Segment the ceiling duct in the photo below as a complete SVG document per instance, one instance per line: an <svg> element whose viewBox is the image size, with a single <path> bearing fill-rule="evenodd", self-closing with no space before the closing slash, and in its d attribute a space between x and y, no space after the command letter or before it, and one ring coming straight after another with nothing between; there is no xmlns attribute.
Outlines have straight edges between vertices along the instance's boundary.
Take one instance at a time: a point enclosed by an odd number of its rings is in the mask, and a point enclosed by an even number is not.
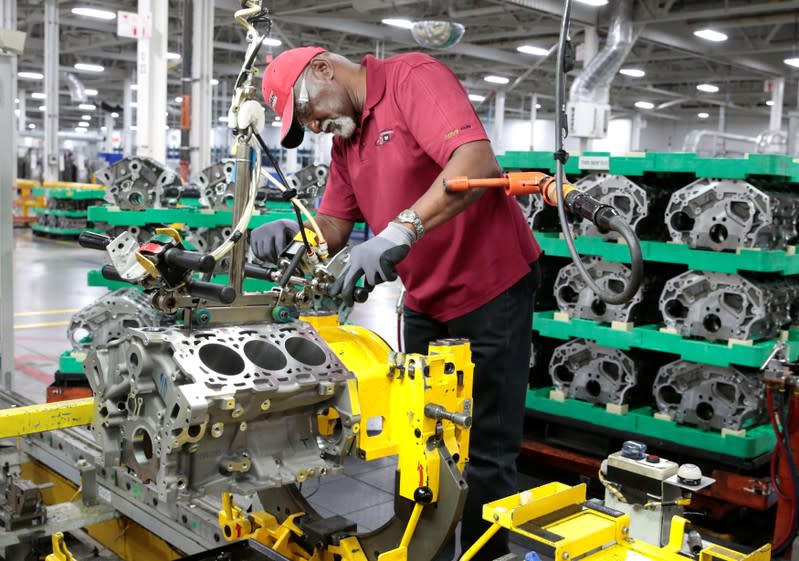
<svg viewBox="0 0 799 561"><path fill-rule="evenodd" d="M464 35L465 29L464 25L455 22L447 21L426 20L414 22L411 32L414 39L418 44L424 48L433 49L445 49L456 45Z"/></svg>
<svg viewBox="0 0 799 561"><path fill-rule="evenodd" d="M71 101L74 103L83 103L87 101L87 97L83 83L72 73L65 73L65 76L70 95Z"/></svg>
<svg viewBox="0 0 799 561"><path fill-rule="evenodd" d="M632 0L617 0L610 22L605 46L588 64L572 84L568 106L569 130L573 136L584 138L602 138L606 137L610 111L609 98L610 84L620 69L633 45Z"/></svg>

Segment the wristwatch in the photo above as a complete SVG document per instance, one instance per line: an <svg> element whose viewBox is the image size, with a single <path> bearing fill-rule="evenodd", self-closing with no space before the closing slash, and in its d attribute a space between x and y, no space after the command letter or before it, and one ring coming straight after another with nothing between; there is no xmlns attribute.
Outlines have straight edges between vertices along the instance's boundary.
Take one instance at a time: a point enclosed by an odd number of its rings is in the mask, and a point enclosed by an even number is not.
<svg viewBox="0 0 799 561"><path fill-rule="evenodd" d="M405 209L397 215L396 220L401 223L411 224L415 231L416 241L421 240L425 233L425 229L419 216L416 211L409 209Z"/></svg>

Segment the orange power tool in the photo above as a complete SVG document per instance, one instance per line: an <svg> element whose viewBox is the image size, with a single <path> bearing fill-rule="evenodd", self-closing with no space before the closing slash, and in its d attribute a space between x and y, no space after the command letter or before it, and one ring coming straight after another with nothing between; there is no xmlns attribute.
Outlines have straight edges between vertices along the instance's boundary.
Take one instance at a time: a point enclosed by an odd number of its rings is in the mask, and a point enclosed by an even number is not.
<svg viewBox="0 0 799 561"><path fill-rule="evenodd" d="M458 176L443 180L446 191L451 193L465 191L469 189L490 188L502 188L507 196L513 196L540 193L545 203L551 206L557 206L557 194L556 179L541 172L508 172L503 177L495 178L470 179L464 176ZM611 222L614 217L618 217L618 213L612 206L602 203L594 198L580 191L574 185L563 183L564 208L573 214L592 221L602 231L615 228Z"/></svg>

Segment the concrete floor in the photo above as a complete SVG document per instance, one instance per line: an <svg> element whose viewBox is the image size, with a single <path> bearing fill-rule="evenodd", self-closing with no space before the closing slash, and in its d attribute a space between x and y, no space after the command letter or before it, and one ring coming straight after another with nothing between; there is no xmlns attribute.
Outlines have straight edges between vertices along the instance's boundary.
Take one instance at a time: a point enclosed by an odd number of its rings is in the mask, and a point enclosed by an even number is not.
<svg viewBox="0 0 799 561"><path fill-rule="evenodd" d="M71 348L66 334L71 315L102 296L107 290L87 286L87 272L100 268L103 262L103 253L81 248L77 243L37 237L28 229L17 229L14 233L15 242L14 291L15 315L15 375L13 381L14 390L34 402L44 402L46 386L51 383L58 366L58 355ZM374 530L392 516L392 493L396 460L389 458L367 463L353 459L346 463L344 476L306 482L303 491L312 505L325 515L340 514L357 523L360 531ZM396 303L402 286L395 282L378 286L365 304L355 306L349 321L376 331L393 348L397 349ZM527 550L512 543L513 550L523 559Z"/></svg>

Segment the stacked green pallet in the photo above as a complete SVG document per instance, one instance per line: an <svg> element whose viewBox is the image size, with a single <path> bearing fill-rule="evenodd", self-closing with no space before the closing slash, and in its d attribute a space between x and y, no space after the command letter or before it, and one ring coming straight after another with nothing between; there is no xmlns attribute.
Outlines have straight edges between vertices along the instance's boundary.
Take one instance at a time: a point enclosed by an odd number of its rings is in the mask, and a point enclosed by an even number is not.
<svg viewBox="0 0 799 561"><path fill-rule="evenodd" d="M46 188L33 188L33 196L46 196L47 204L46 208L35 208L34 210L39 216L38 224L32 224L32 230L39 235L48 235L68 237L76 237L83 231L91 228L91 222L88 216L88 210L92 205L102 203L104 193L103 189L84 189L62 188L58 189Z"/></svg>
<svg viewBox="0 0 799 561"><path fill-rule="evenodd" d="M549 386L528 390L527 409L556 418L561 418L654 440L668 442L744 459L751 459L771 451L775 441L769 426L748 427L745 431L720 433L682 425L656 415L650 406L639 407L622 414L611 412L600 406L572 399L551 399ZM683 360L726 367L732 365L759 368L773 350L776 340L715 342L689 338L664 330L662 325L615 326L569 317L552 310L542 310L535 313L533 328L540 336L561 340L583 338L603 346L627 351L633 349L677 355ZM597 172L626 176L634 182L652 183L677 173L686 183L699 178L730 179L770 176L789 182L799 182L799 165L789 157L776 155L753 155L738 159L717 159L699 158L695 154L651 153L614 157L604 153L588 153L568 159L565 169L567 179L573 182L582 176ZM799 258L790 247L784 251L767 251L742 249L732 254L690 248L683 244L644 240L641 244L645 262L671 263L702 271L729 273L751 272L790 275L799 273ZM498 158L505 171L539 171L555 173L555 162L550 152L510 152ZM579 254L598 256L607 261L629 263L629 250L624 244L593 237L582 237L575 240ZM569 257L565 242L558 232L536 232L536 237L547 257ZM782 334L788 359L799 359L799 329L792 329ZM541 290L553 290L551 285Z"/></svg>

